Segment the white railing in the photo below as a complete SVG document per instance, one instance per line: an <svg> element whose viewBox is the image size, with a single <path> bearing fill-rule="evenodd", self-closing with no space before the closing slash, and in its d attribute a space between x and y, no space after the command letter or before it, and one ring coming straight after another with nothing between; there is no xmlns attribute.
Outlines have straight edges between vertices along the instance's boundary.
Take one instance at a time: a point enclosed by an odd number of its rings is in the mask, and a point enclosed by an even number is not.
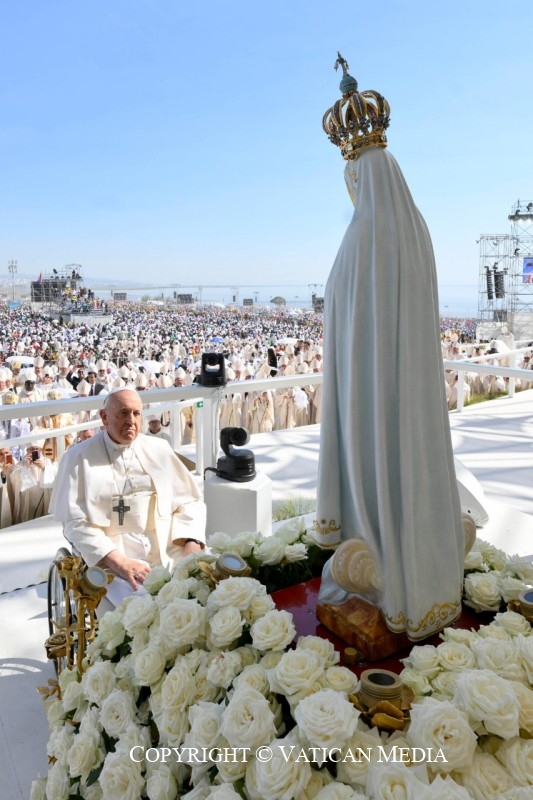
<svg viewBox="0 0 533 800"><path fill-rule="evenodd" d="M171 419L170 432L175 451L181 449L177 441L179 429L179 414L186 406L194 406L196 410L195 426L196 438L196 472L201 476L207 467L215 467L219 449L218 413L220 404L227 396L301 386L320 385L323 381L323 373L307 373L309 374L232 382L223 387L207 387L197 384L187 387L151 390L141 393L144 415L169 411ZM517 353L532 349L525 347L511 352L481 356L468 361L458 360L445 360L443 364L445 370L458 372L457 393L457 412L462 411L464 406L464 381L466 372L475 372L508 378L508 397L514 397L516 378L533 382L533 371L483 362L508 359L513 363ZM102 406L105 399L101 396L87 398L70 398L54 401L8 405L0 405L0 421L27 417L36 418L58 414L73 414L80 411L97 412ZM86 429L99 427L102 423L97 415L93 420L60 428L50 428L33 431L27 436L3 440L0 446L30 445L37 438L58 438L57 449L60 457L64 449L64 436Z"/></svg>

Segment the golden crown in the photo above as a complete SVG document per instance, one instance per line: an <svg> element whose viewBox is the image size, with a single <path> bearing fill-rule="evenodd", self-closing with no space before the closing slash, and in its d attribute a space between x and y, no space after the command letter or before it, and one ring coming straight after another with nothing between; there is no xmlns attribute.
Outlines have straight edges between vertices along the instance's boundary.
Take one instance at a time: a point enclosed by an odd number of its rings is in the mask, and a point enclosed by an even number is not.
<svg viewBox="0 0 533 800"><path fill-rule="evenodd" d="M382 95L373 90L358 92L358 82L348 73L349 65L339 52L335 68L342 66L343 76L339 86L342 96L323 116L323 128L331 142L341 148L342 157L347 160L356 160L363 149L370 146L387 147L386 129L389 125L390 115L390 106Z"/></svg>

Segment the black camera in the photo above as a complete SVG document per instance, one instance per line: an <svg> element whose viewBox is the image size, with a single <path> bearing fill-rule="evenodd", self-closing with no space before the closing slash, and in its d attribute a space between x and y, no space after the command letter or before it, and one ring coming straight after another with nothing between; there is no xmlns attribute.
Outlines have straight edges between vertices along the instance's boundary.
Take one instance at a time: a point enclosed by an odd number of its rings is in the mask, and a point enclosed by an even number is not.
<svg viewBox="0 0 533 800"><path fill-rule="evenodd" d="M247 429L235 427L226 427L221 430L220 437L220 445L225 455L218 458L216 473L218 477L231 481L240 482L252 481L256 477L254 453L247 449L236 450L234 446L240 447L249 441L250 435Z"/></svg>
<svg viewBox="0 0 533 800"><path fill-rule="evenodd" d="M34 462L38 460L39 460L39 451L35 449L33 449L31 455L32 461Z"/></svg>
<svg viewBox="0 0 533 800"><path fill-rule="evenodd" d="M225 360L223 354L211 352L212 353L202 353L201 362L200 385L204 386L224 386L226 382L225 371Z"/></svg>

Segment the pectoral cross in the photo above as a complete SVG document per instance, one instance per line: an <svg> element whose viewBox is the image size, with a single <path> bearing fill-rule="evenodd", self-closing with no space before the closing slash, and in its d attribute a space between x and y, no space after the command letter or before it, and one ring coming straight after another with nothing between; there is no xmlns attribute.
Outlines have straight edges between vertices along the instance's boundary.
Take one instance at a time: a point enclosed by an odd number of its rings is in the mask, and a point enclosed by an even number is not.
<svg viewBox="0 0 533 800"><path fill-rule="evenodd" d="M118 513L118 523L121 527L124 523L124 516L126 512L130 510L130 506L125 505L124 499L121 495L116 506L112 507L112 510Z"/></svg>

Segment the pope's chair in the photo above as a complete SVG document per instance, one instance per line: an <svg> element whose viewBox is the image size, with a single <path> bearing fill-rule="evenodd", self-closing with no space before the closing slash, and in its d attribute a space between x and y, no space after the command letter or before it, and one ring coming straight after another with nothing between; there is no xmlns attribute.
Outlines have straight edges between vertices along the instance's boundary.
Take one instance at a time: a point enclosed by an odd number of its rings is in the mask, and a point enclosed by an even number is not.
<svg viewBox="0 0 533 800"><path fill-rule="evenodd" d="M84 670L84 659L87 646L96 636L97 628L96 608L105 596L110 577L104 570L98 567L88 567L80 555L72 552L65 546L58 550L49 568L48 581L48 604L49 636L45 643L48 658L53 659L57 676L64 669L76 666L80 673Z"/></svg>

